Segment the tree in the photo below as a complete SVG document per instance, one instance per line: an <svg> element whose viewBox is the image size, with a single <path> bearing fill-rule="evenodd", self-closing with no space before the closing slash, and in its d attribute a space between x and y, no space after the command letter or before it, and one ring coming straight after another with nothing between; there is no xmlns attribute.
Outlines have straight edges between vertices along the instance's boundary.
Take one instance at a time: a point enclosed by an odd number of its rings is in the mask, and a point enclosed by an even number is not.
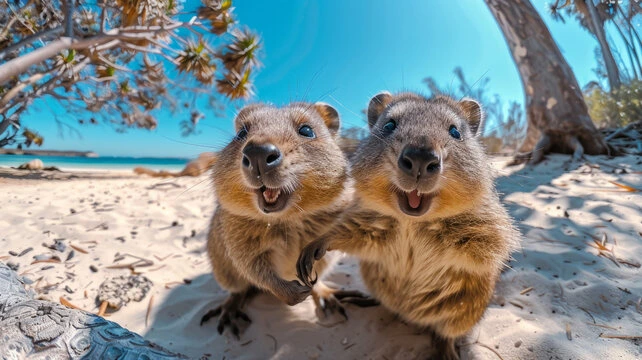
<svg viewBox="0 0 642 360"><path fill-rule="evenodd" d="M612 90L618 89L621 84L620 74L618 66L612 51L606 37L605 22L614 18L616 14L616 9L618 5L616 1L601 1L596 5L593 0L565 0L563 4L560 4L560 0L556 0L554 3L550 4L550 10L554 18L563 21L565 20L559 11L565 7L568 13L577 18L581 26L587 30L595 37L598 42L610 88Z"/></svg>
<svg viewBox="0 0 642 360"><path fill-rule="evenodd" d="M200 98L215 106L221 97L233 100L249 97L252 93L251 73L258 65L259 38L250 31L236 26L231 0L204 0L200 7L191 11L181 8L181 2L174 0L36 0L0 1L0 60L4 61L0 67L0 147L16 143L21 117L35 102L45 98L56 100L74 116L81 114L91 118L80 122L96 123L98 119L115 125L120 130L130 127L152 129L157 126L156 113L162 107L176 111L179 107L195 109ZM189 120L183 121L182 127L194 125L203 116L192 111ZM184 128L182 133L192 133L194 129Z"/></svg>
<svg viewBox="0 0 642 360"><path fill-rule="evenodd" d="M582 0L566 0L561 4L561 0L557 0L549 5L550 12L554 19L565 22L565 15L575 18L583 28L590 32L598 40L599 48L600 64L605 70L604 74L599 70L598 76L608 79L611 90L618 89L617 82L621 80L627 82L642 77L642 63L640 59L640 51L642 51L642 40L637 29L640 14L642 10L642 5L639 1L631 0L594 1ZM623 61L618 64L615 58L618 52L611 48L607 38L606 25L611 24L622 40L629 62L630 69L627 69Z"/></svg>
<svg viewBox="0 0 642 360"><path fill-rule="evenodd" d="M585 153L593 155L602 154L609 154L611 150L591 120L578 83L569 65L565 60L546 26L529 0L485 0L492 14L497 21L507 43L519 72L525 93L525 104L528 126L526 136L513 163L529 162L534 164L540 162L545 154L550 152L569 153L577 160Z"/></svg>

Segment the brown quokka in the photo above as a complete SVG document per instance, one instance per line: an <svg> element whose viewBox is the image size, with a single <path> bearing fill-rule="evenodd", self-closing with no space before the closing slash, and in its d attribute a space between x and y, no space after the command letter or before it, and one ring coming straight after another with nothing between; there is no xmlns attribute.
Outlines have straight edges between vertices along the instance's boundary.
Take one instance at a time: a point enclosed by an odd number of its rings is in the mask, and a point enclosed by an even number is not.
<svg viewBox="0 0 642 360"><path fill-rule="evenodd" d="M315 282L309 279L315 260L321 260L326 250L339 250L355 255L360 259L361 273L366 285L376 299L383 305L410 323L429 328L435 334L435 349L439 358L458 359L455 340L466 334L481 318L491 298L497 281L519 239L510 217L500 203L493 182L493 173L483 149L476 137L480 130L483 116L479 103L469 99L458 101L445 97L426 98L412 93L391 94L382 92L371 99L367 113L371 136L363 141L352 160L352 176L355 182L355 203L344 214L336 227L307 246L300 256L297 266L298 276L308 286Z"/></svg>
<svg viewBox="0 0 642 360"><path fill-rule="evenodd" d="M296 280L296 261L303 247L329 229L352 199L354 190L347 172L348 163L337 143L340 121L337 111L329 105L322 103L311 104L295 103L282 108L259 104L248 106L241 110L235 119L236 136L219 154L212 168L214 186L218 204L212 219L208 236L207 248L216 281L231 294L224 303L203 316L201 325L213 317L220 316L217 329L220 334L228 326L235 336L239 336L239 319L250 321L243 309L249 299L260 291L266 291L290 305L302 302L311 292L316 303L323 310L337 311L345 315L339 299L347 297L346 302L356 298L353 293L336 291L320 284L313 288ZM327 264L322 261L313 266L319 274Z"/></svg>

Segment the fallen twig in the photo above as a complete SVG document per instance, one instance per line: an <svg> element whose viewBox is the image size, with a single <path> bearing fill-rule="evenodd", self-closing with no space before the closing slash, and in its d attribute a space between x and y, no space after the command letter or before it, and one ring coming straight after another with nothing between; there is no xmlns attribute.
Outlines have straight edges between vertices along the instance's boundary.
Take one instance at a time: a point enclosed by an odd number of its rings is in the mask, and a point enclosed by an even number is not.
<svg viewBox="0 0 642 360"><path fill-rule="evenodd" d="M103 230L107 230L108 228L108 224L106 223L102 223L92 228L85 230L88 232L93 231L99 229L99 228Z"/></svg>
<svg viewBox="0 0 642 360"><path fill-rule="evenodd" d="M618 187L623 189L627 192L640 192L640 189L635 188L624 184L609 180L610 183L617 186Z"/></svg>
<svg viewBox="0 0 642 360"><path fill-rule="evenodd" d="M52 258L50 259L36 260L31 263L30 265L32 265L40 263L61 263L61 260L58 258Z"/></svg>
<svg viewBox="0 0 642 360"><path fill-rule="evenodd" d="M593 326L604 328L605 328L613 330L617 330L619 329L606 325L599 324L586 322L586 324Z"/></svg>
<svg viewBox="0 0 642 360"><path fill-rule="evenodd" d="M605 141L609 141L622 134L639 125L642 123L642 121L639 121L631 123L624 127L616 130L612 133L604 138Z"/></svg>
<svg viewBox="0 0 642 360"><path fill-rule="evenodd" d="M477 342L461 345L462 346L478 345L487 349L494 353L500 360L504 360L503 358L496 350L489 346L478 341L475 341Z"/></svg>
<svg viewBox="0 0 642 360"><path fill-rule="evenodd" d="M89 252L86 250L73 244L68 245L73 249L79 252L84 254L88 254Z"/></svg>
<svg viewBox="0 0 642 360"><path fill-rule="evenodd" d="M595 318L593 316L590 312L582 307L579 307L579 309L580 309L589 315L589 316L592 320L594 325L595 324L596 324Z"/></svg>
<svg viewBox="0 0 642 360"><path fill-rule="evenodd" d="M177 285L183 284L183 282L176 281L172 281L172 282L165 283L164 286L166 289L170 289Z"/></svg>
<svg viewBox="0 0 642 360"><path fill-rule="evenodd" d="M519 309L523 309L523 306L522 305L512 301L510 301L508 302L514 306L518 307Z"/></svg>
<svg viewBox="0 0 642 360"><path fill-rule="evenodd" d="M524 295L528 293L534 289L533 287L529 287L525 289L520 292L520 295Z"/></svg>
<svg viewBox="0 0 642 360"><path fill-rule="evenodd" d="M598 337L605 338L619 339L630 340L642 340L642 335L618 335L604 334L600 334L600 336Z"/></svg>
<svg viewBox="0 0 642 360"><path fill-rule="evenodd" d="M168 254L167 256L163 257L159 257L158 255L154 255L155 258L159 261L163 261L170 257L173 254Z"/></svg>
<svg viewBox="0 0 642 360"><path fill-rule="evenodd" d="M145 320L145 324L146 328L148 326L148 322L151 312L151 311L153 304L154 299L154 295L153 294L150 298L150 299L147 310Z"/></svg>
<svg viewBox="0 0 642 360"><path fill-rule="evenodd" d="M97 315L102 317L103 316L105 315L107 309L108 303L107 301L103 301L101 304L98 312Z"/></svg>
<svg viewBox="0 0 642 360"><path fill-rule="evenodd" d="M81 310L85 310L81 308L75 305L74 305L65 298L66 297L61 296L59 299L60 303L65 306L69 308Z"/></svg>
<svg viewBox="0 0 642 360"><path fill-rule="evenodd" d="M273 340L274 344L274 353L276 353L278 347L278 343L276 338L273 336L269 334L267 334L265 335L269 337Z"/></svg>

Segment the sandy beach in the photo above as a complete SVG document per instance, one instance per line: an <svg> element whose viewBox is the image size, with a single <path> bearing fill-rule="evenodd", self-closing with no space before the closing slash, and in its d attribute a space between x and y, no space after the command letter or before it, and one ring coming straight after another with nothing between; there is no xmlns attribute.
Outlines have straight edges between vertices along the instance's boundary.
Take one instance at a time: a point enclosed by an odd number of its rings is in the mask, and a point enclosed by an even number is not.
<svg viewBox="0 0 642 360"><path fill-rule="evenodd" d="M292 308L265 294L253 300L246 311L253 321L238 341L229 333L217 334L215 321L199 326L202 315L227 297L212 277L205 251L206 232L215 204L209 177L163 179L138 176L125 172L44 173L1 169L0 261L14 266L41 298L61 302L61 298L86 311L97 312L96 291L106 278L140 272L153 282L152 291L140 302L131 302L119 310L108 314L107 318L167 348L195 358L218 359L421 359L431 352L430 338L420 329L407 325L381 307L364 309L348 306L348 322L339 317L318 320L311 298ZM635 191L642 188L642 157L589 157L584 164L570 164L565 156L551 156L539 166L504 168L507 158L496 158L498 192L523 233L522 246L503 275L492 302L482 321L460 345L463 359L642 359L642 268L642 194ZM333 265L325 276L333 286L364 290L355 258L332 252Z"/></svg>

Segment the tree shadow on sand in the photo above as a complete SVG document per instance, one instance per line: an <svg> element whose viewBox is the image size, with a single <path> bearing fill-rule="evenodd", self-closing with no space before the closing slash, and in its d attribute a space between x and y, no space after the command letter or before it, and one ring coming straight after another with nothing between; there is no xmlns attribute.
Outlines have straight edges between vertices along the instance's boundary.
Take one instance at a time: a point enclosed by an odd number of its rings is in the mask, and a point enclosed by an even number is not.
<svg viewBox="0 0 642 360"><path fill-rule="evenodd" d="M498 284L494 298L484 318L464 342L479 344L462 346L462 358L497 359L489 347L504 358L606 358L615 355L629 356L640 352L634 341L600 338L600 334L632 334L642 323L638 300L642 294L642 286L639 282L640 268L617 261L626 260L635 265L642 253L638 232L641 198L637 194L621 192L607 180L615 180L641 187L640 180L630 173L636 165L629 167L629 174L611 175L611 168L604 166L601 170L584 165L565 164L566 157L552 156L549 161L535 167L512 170L497 180L502 199L523 235L522 244ZM210 274L206 273L173 289L156 308L145 338L192 357L260 359L268 358L293 359L307 358L326 359L344 358L409 359L431 356L430 337L419 329L404 324L383 308L365 308L347 307L349 321L334 316L319 322L311 299L290 308L270 295L262 294L251 301L246 310L252 321L238 340L227 330L222 336L216 332L217 318L200 327L201 316L225 300L227 293L221 289ZM341 287L364 290L355 259L331 253L337 263L328 272L327 280ZM613 259L599 255L594 238L600 239L607 233L607 248L613 250ZM620 159L590 158L589 163L603 162L621 168ZM604 348L597 354L595 343Z"/></svg>
<svg viewBox="0 0 642 360"><path fill-rule="evenodd" d="M638 280L641 273L642 249L640 242L640 220L642 197L638 193L625 192L608 181L620 182L640 188L642 183L635 172L640 170L639 160L634 157L622 158L590 157L587 163L569 166L565 157L553 156L541 165L520 169L498 179L498 188L502 195L502 199L523 235L521 249L514 253L510 268L505 271L497 287L494 299L484 319L472 335L505 358L607 358L640 356L640 350L636 341L599 337L606 336L639 335L642 318L640 303L642 288ZM498 358L488 350L478 347L472 353L481 358Z"/></svg>

